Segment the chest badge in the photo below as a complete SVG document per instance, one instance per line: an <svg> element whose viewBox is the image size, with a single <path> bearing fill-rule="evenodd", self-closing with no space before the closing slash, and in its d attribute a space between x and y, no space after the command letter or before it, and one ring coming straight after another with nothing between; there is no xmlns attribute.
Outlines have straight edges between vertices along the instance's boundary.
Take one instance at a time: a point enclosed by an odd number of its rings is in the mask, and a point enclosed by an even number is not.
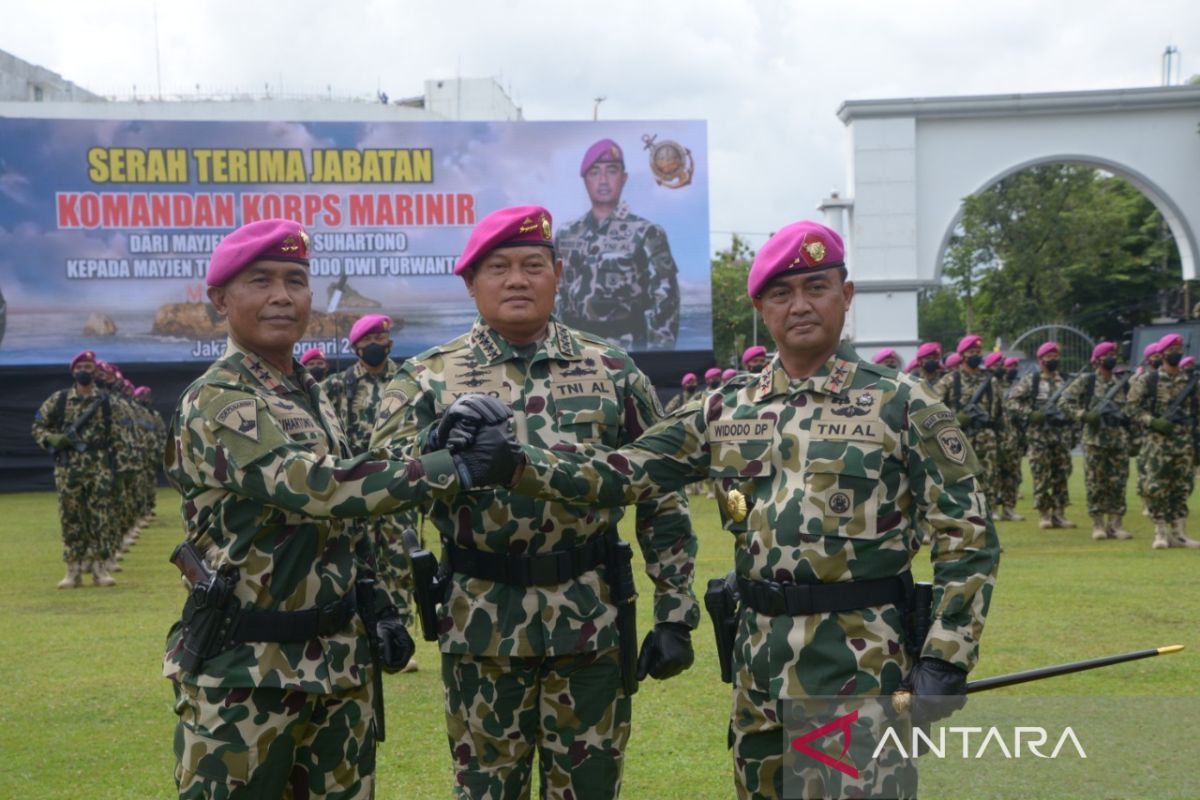
<svg viewBox="0 0 1200 800"><path fill-rule="evenodd" d="M735 489L729 492L726 499L726 511L732 520L739 523L744 521L748 515L748 506L745 496L739 490Z"/></svg>

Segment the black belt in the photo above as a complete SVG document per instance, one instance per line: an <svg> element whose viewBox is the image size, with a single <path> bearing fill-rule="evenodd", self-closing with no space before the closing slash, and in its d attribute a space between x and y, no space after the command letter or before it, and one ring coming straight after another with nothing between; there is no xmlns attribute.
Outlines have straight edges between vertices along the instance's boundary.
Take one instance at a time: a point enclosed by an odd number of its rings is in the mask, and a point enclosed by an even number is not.
<svg viewBox="0 0 1200 800"><path fill-rule="evenodd" d="M740 596L745 605L759 613L772 616L795 616L870 608L891 604L904 605L913 587L912 574L907 571L900 575L878 579L830 583L802 584L752 580L739 577L738 582Z"/></svg>
<svg viewBox="0 0 1200 800"><path fill-rule="evenodd" d="M447 544L446 549L453 572L471 577L523 587L555 585L576 578L606 562L617 539L616 532L605 533L590 538L577 548L527 555L505 555Z"/></svg>
<svg viewBox="0 0 1200 800"><path fill-rule="evenodd" d="M356 595L353 589L338 600L321 607L297 611L244 611L238 616L230 638L236 642L304 642L320 637L329 637L344 630L357 611Z"/></svg>

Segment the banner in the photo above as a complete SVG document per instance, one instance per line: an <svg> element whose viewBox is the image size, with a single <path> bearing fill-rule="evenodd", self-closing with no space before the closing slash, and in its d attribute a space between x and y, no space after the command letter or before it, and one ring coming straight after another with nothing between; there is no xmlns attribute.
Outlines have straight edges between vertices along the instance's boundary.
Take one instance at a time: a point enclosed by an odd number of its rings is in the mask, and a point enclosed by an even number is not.
<svg viewBox="0 0 1200 800"><path fill-rule="evenodd" d="M605 122L268 122L0 119L0 365L62 363L84 348L113 363L210 361L224 351L225 325L206 304L205 277L209 257L222 236L245 222L274 217L295 218L311 235L313 318L298 351L311 346L353 357L346 338L351 323L364 313L387 313L395 319L393 355L411 355L466 332L476 310L453 266L474 223L490 212L510 205L537 204L549 208L564 272L557 308L567 323L602 334L634 351L711 349L706 127L701 121ZM581 176L584 154L600 152L606 175Z"/></svg>

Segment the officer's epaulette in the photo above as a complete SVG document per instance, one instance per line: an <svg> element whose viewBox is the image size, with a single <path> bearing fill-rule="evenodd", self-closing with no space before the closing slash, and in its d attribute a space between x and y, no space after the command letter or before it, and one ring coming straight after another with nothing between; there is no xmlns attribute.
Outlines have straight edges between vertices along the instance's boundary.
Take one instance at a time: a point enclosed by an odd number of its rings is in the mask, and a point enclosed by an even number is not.
<svg viewBox="0 0 1200 800"><path fill-rule="evenodd" d="M464 349L470 346L470 331L445 343L434 346L412 357L411 361L415 362L429 359L435 356L457 351Z"/></svg>
<svg viewBox="0 0 1200 800"><path fill-rule="evenodd" d="M600 347L602 349L615 352L621 357L627 357L628 353L624 350L603 337L593 333L573 328L568 328L574 337L582 342Z"/></svg>
<svg viewBox="0 0 1200 800"><path fill-rule="evenodd" d="M891 379L897 379L901 372L897 369L893 368L871 362L861 360L857 362L857 370L873 373L877 375Z"/></svg>

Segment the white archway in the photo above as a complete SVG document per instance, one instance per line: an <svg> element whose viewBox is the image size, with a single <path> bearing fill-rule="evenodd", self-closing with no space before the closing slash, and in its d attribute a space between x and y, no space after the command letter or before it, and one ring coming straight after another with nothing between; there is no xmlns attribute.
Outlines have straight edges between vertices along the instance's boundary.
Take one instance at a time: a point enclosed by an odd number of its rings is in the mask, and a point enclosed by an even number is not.
<svg viewBox="0 0 1200 800"><path fill-rule="evenodd" d="M851 335L865 349L886 344L911 354L917 342L917 292L939 282L943 251L961 215L962 200L1025 168L1044 163L1078 163L1098 167L1132 182L1162 213L1179 247L1184 279L1195 279L1200 258L1200 129L1200 86L1082 92L915 99L847 101L837 113L849 129L852 143L848 175L849 197L829 199L822 205L828 220L846 236L850 269L858 287Z"/></svg>

